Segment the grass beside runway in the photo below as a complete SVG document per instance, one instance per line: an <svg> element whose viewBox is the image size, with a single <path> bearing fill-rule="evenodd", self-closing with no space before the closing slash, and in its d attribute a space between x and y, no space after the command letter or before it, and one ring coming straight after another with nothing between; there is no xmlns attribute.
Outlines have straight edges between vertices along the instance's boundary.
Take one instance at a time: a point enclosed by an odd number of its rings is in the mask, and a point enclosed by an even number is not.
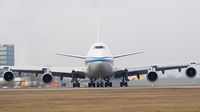
<svg viewBox="0 0 200 112"><path fill-rule="evenodd" d="M200 88L181 88L177 89L169 88L135 88L137 89L131 88L124 88L120 89L104 89L70 90L57 90L31 91L0 91L0 112L200 112Z"/></svg>

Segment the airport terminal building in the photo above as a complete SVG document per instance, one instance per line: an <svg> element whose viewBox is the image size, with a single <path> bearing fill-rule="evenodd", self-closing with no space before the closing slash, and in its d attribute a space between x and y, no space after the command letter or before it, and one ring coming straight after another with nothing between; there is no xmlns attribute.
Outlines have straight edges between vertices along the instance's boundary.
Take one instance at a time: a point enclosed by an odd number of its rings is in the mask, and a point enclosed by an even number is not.
<svg viewBox="0 0 200 112"><path fill-rule="evenodd" d="M0 66L4 66L2 65L9 66L14 66L14 45L12 44L0 44Z"/></svg>

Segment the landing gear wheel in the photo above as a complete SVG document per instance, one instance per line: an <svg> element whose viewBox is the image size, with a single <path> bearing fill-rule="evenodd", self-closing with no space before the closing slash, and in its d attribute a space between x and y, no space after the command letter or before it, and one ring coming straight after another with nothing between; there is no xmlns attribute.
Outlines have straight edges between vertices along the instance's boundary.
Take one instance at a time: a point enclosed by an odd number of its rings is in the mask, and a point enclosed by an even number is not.
<svg viewBox="0 0 200 112"><path fill-rule="evenodd" d="M111 83L110 81L109 86L112 87L112 82Z"/></svg>
<svg viewBox="0 0 200 112"><path fill-rule="evenodd" d="M108 83L106 81L105 86L106 87L108 87Z"/></svg>
<svg viewBox="0 0 200 112"><path fill-rule="evenodd" d="M73 87L76 87L76 85L77 84L73 83Z"/></svg>
<svg viewBox="0 0 200 112"><path fill-rule="evenodd" d="M120 87L124 87L122 86L128 87L128 82L120 82Z"/></svg>
<svg viewBox="0 0 200 112"><path fill-rule="evenodd" d="M100 85L98 81L97 83L97 87L100 87Z"/></svg>
<svg viewBox="0 0 200 112"><path fill-rule="evenodd" d="M97 82L97 87L103 87L104 85L104 83L102 81L101 83Z"/></svg>
<svg viewBox="0 0 200 112"><path fill-rule="evenodd" d="M112 82L106 82L105 85L105 87L112 87Z"/></svg>
<svg viewBox="0 0 200 112"><path fill-rule="evenodd" d="M91 87L91 83L88 83L88 87Z"/></svg>
<svg viewBox="0 0 200 112"><path fill-rule="evenodd" d="M123 87L123 82L120 82L120 87Z"/></svg>
<svg viewBox="0 0 200 112"><path fill-rule="evenodd" d="M95 83L88 83L88 87L95 87Z"/></svg>
<svg viewBox="0 0 200 112"><path fill-rule="evenodd" d="M103 83L102 81L100 85L102 88L104 84Z"/></svg>
<svg viewBox="0 0 200 112"><path fill-rule="evenodd" d="M126 81L124 84L125 87L128 87L128 83Z"/></svg>
<svg viewBox="0 0 200 112"><path fill-rule="evenodd" d="M95 87L95 83L94 82L92 86Z"/></svg>
<svg viewBox="0 0 200 112"><path fill-rule="evenodd" d="M73 83L73 87L75 88L76 87L80 87L80 83Z"/></svg>
<svg viewBox="0 0 200 112"><path fill-rule="evenodd" d="M90 82L88 83L88 87L95 87L97 85L95 83L96 79L90 79Z"/></svg>
<svg viewBox="0 0 200 112"><path fill-rule="evenodd" d="M80 83L77 83L77 87L80 87Z"/></svg>

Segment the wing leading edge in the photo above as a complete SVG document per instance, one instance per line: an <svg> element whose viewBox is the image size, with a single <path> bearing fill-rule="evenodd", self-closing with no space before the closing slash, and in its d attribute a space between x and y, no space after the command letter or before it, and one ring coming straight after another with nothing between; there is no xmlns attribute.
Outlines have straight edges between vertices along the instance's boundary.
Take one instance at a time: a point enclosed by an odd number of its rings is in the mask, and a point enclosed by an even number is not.
<svg viewBox="0 0 200 112"><path fill-rule="evenodd" d="M3 77L5 81L10 81L14 80L15 74L14 76L14 72L16 72L20 75L19 76L23 73L34 73L30 75L35 75L37 78L38 74L42 74L42 78L41 78L44 83L48 83L52 82L53 78L53 76L59 76L61 81L63 78L64 77L68 77L73 79L71 80L74 80L78 78L83 79L85 78L85 75L84 68L75 68L77 69L71 68L54 67L17 67L1 66L0 69L1 69L5 72L3 72Z"/></svg>
<svg viewBox="0 0 200 112"><path fill-rule="evenodd" d="M121 55L113 56L114 59L124 57L134 55L140 54L145 52L136 52L134 53L125 54Z"/></svg>
<svg viewBox="0 0 200 112"><path fill-rule="evenodd" d="M199 64L194 63L190 63L190 64L171 65L165 66L155 65L151 66L135 67L115 67L114 77L115 76L117 78L123 78L127 79L128 76L137 76L139 80L140 79L140 75L147 75L147 79L152 82L156 81L158 77L157 72L161 72L160 71L164 74L165 74L165 71L172 70L178 70L180 73L182 70L182 69L186 68L186 74L187 76L192 78L193 77L197 74L196 70L194 66Z"/></svg>

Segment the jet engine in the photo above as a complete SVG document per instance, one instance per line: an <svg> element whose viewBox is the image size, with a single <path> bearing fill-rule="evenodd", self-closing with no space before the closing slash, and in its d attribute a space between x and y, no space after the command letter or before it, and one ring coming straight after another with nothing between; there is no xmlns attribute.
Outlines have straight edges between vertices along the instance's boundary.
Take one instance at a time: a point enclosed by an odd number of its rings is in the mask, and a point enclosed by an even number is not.
<svg viewBox="0 0 200 112"><path fill-rule="evenodd" d="M14 80L15 77L13 72L11 71L7 71L3 73L3 79L6 81L10 81Z"/></svg>
<svg viewBox="0 0 200 112"><path fill-rule="evenodd" d="M50 73L44 73L41 78L44 83L48 84L52 82L53 78L52 74Z"/></svg>
<svg viewBox="0 0 200 112"><path fill-rule="evenodd" d="M186 69L186 76L190 78L192 78L196 76L197 72L195 68L191 67L190 67Z"/></svg>
<svg viewBox="0 0 200 112"><path fill-rule="evenodd" d="M158 74L154 71L149 72L147 75L147 79L151 82L155 82L158 78Z"/></svg>

